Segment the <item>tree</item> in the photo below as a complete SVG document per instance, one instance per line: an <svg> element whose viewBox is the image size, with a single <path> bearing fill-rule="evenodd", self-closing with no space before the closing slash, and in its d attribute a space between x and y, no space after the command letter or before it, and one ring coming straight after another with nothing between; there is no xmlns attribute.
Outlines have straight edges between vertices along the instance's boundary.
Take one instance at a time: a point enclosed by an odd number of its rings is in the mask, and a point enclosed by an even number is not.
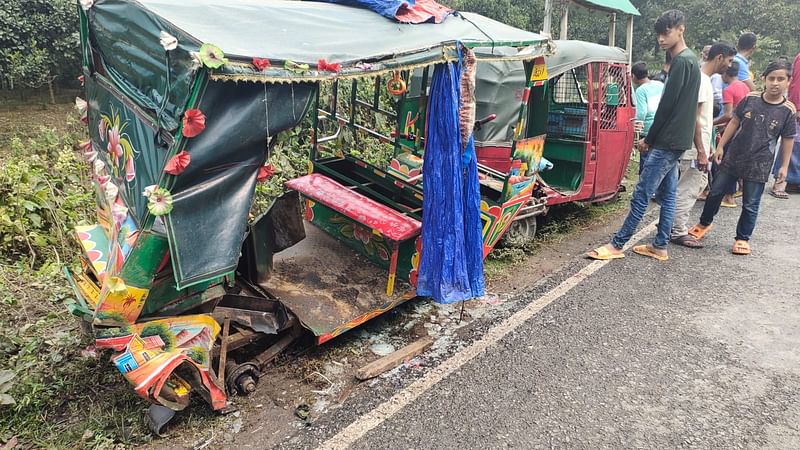
<svg viewBox="0 0 800 450"><path fill-rule="evenodd" d="M74 80L80 70L80 53L78 7L76 2L68 0L3 0L0 5L0 81L12 88L20 85L34 87L57 80L62 82Z"/></svg>

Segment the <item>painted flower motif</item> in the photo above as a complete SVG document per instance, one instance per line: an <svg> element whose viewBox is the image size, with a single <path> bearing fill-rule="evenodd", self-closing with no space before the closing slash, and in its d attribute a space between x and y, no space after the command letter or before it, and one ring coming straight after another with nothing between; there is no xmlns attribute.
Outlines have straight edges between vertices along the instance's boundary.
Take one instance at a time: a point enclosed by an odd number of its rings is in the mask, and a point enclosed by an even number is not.
<svg viewBox="0 0 800 450"><path fill-rule="evenodd" d="M158 185L153 184L155 185L150 185L144 188L144 190L142 194L144 197L149 198L152 194L158 187Z"/></svg>
<svg viewBox="0 0 800 450"><path fill-rule="evenodd" d="M88 11L93 5L94 4L94 0L80 0L80 4L81 6L84 11Z"/></svg>
<svg viewBox="0 0 800 450"><path fill-rule="evenodd" d="M324 59L319 59L318 62L317 68L319 71L338 72L341 70L341 64L335 63L329 63Z"/></svg>
<svg viewBox="0 0 800 450"><path fill-rule="evenodd" d="M378 254L381 259L385 261L389 261L389 255L386 249L382 245L378 245Z"/></svg>
<svg viewBox="0 0 800 450"><path fill-rule="evenodd" d="M79 75L77 78L77 79L80 83L80 84L82 88L85 84L85 76L83 75Z"/></svg>
<svg viewBox="0 0 800 450"><path fill-rule="evenodd" d="M190 154L185 150L178 153L171 158L167 163L164 169L164 172L176 176L182 173L189 164L190 164L191 160Z"/></svg>
<svg viewBox="0 0 800 450"><path fill-rule="evenodd" d="M107 148L108 152L112 155L117 159L123 156L123 149L120 143L120 133L117 127L115 126L108 130L108 143Z"/></svg>
<svg viewBox="0 0 800 450"><path fill-rule="evenodd" d="M128 208L123 205L119 203L115 202L112 207L112 214L114 221L116 225L120 225L126 220L128 212Z"/></svg>
<svg viewBox="0 0 800 450"><path fill-rule="evenodd" d="M148 197L148 211L155 216L160 216L168 214L173 209L173 201L171 193L167 190L163 188L156 188Z"/></svg>
<svg viewBox="0 0 800 450"><path fill-rule="evenodd" d="M184 113L183 122L182 133L184 137L191 138L197 136L204 130L206 117L199 109L189 109Z"/></svg>
<svg viewBox="0 0 800 450"><path fill-rule="evenodd" d="M274 176L275 170L274 166L271 164L266 164L268 165L261 166L258 173L257 178L257 182L263 182L268 180Z"/></svg>
<svg viewBox="0 0 800 450"><path fill-rule="evenodd" d="M99 135L101 140L106 140L107 130L107 124L106 120L99 120L98 129Z"/></svg>
<svg viewBox="0 0 800 450"><path fill-rule="evenodd" d="M360 240L363 244L368 244L370 241L372 233L369 229L359 226L355 226L353 230L353 234L356 239Z"/></svg>
<svg viewBox="0 0 800 450"><path fill-rule="evenodd" d="M126 181L130 182L134 179L136 174L135 171L133 156L132 155L127 158L127 159L125 167L125 175Z"/></svg>
<svg viewBox="0 0 800 450"><path fill-rule="evenodd" d="M269 67L270 67L271 64L269 59L265 58L260 58L254 57L252 60L252 64L260 71L262 71Z"/></svg>
<svg viewBox="0 0 800 450"><path fill-rule="evenodd" d="M115 202L118 195L119 191L118 187L112 182L107 182L105 185L104 194L109 204L113 204Z"/></svg>
<svg viewBox="0 0 800 450"><path fill-rule="evenodd" d="M98 177L105 175L106 167L104 162L100 159L96 159L93 163L94 174Z"/></svg>
<svg viewBox="0 0 800 450"><path fill-rule="evenodd" d="M165 51L169 51L174 50L177 46L178 42L177 38L166 32L162 30L160 33L160 43L165 50Z"/></svg>
<svg viewBox="0 0 800 450"><path fill-rule="evenodd" d="M222 50L215 45L206 43L200 47L199 52L200 59L205 66L213 69L217 69L228 62Z"/></svg>

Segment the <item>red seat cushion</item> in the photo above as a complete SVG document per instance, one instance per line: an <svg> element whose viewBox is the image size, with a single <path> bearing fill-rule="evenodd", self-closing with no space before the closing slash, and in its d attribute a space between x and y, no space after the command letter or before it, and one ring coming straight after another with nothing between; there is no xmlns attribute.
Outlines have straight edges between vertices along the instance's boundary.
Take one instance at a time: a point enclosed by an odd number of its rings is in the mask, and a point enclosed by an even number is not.
<svg viewBox="0 0 800 450"><path fill-rule="evenodd" d="M286 186L362 224L380 232L385 237L394 241L403 241L417 235L421 228L421 223L414 218L406 216L391 208L354 191L319 173L314 173L287 181Z"/></svg>

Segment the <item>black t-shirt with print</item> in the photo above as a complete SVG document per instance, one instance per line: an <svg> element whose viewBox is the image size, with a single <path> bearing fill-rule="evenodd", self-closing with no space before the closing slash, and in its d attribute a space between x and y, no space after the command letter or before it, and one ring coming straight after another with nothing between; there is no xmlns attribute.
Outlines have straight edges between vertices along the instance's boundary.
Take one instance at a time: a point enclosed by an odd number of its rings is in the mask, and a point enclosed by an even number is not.
<svg viewBox="0 0 800 450"><path fill-rule="evenodd" d="M734 113L740 122L739 129L730 142L726 145L721 169L744 180L767 183L772 168L775 155L774 149L771 145L780 137L791 139L796 135L795 114L795 106L790 102L786 100L779 104L771 104L765 101L762 94L754 92L745 97L736 108Z"/></svg>

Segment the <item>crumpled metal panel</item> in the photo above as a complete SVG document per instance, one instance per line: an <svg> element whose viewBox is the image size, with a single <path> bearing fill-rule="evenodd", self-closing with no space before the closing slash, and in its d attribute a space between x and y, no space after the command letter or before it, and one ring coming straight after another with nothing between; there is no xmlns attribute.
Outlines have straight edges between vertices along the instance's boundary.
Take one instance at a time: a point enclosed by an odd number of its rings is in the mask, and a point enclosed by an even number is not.
<svg viewBox="0 0 800 450"><path fill-rule="evenodd" d="M180 289L232 272L237 265L248 222L248 214L253 198L257 173L267 156L267 137L297 125L304 116L310 103L316 85L309 84L286 85L210 82L197 107L206 115L206 127L202 133L188 142L187 150L191 157L191 163L170 188L173 198L173 211L165 217L175 280Z"/></svg>

